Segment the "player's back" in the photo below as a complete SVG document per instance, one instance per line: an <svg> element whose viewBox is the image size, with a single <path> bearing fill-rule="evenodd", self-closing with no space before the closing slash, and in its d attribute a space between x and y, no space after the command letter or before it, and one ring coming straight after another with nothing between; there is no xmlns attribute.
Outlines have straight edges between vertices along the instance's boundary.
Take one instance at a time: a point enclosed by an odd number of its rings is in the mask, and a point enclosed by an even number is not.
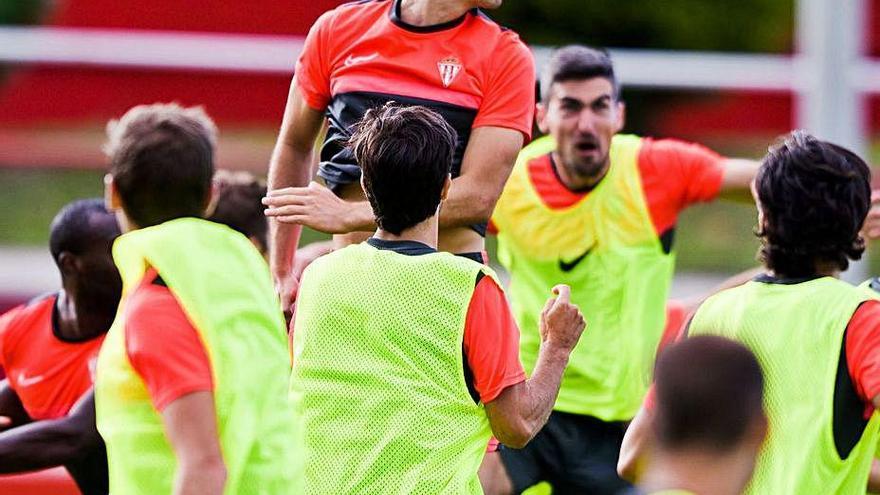
<svg viewBox="0 0 880 495"><path fill-rule="evenodd" d="M444 253L411 256L374 248L366 243L352 246L318 259L303 275L298 296L294 335L291 395L306 445L306 487L312 493L478 493L479 485L476 473L491 432L483 408L472 400L464 380L462 343L465 317L477 276L485 268L470 260Z"/></svg>

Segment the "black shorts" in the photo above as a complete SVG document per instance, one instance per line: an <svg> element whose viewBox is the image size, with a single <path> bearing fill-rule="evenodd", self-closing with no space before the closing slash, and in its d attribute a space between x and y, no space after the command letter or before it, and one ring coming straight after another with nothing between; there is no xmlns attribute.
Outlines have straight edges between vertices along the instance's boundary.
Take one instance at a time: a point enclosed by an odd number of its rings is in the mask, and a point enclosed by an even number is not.
<svg viewBox="0 0 880 495"><path fill-rule="evenodd" d="M529 487L545 480L553 486L553 495L566 494L580 494L615 495L628 489L632 486L618 477L616 467L625 429L624 422L605 422L593 417L553 411L546 425L524 449L501 448L501 458L514 487L514 493L520 493Z"/></svg>

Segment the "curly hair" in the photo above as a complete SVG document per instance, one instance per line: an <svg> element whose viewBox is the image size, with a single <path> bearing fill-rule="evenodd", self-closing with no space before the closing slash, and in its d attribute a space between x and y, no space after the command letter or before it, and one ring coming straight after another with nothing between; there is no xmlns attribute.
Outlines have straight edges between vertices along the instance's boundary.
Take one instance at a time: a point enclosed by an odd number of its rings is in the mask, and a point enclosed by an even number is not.
<svg viewBox="0 0 880 495"><path fill-rule="evenodd" d="M842 147L819 140L804 131L791 132L780 144L771 148L765 157L756 177L755 190L763 218L755 232L762 242L758 258L778 276L801 277L815 275L817 263L832 263L842 270L848 268L849 260L859 260L866 247L860 232L870 207L870 167L854 153Z"/></svg>

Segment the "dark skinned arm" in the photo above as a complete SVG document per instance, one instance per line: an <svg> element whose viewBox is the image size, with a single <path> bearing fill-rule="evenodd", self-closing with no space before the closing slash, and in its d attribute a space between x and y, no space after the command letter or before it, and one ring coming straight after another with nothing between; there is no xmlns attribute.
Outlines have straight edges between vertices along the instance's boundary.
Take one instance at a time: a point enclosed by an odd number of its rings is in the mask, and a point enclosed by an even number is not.
<svg viewBox="0 0 880 495"><path fill-rule="evenodd" d="M53 420L38 421L0 433L0 473L12 473L47 468L66 464L82 456L86 452L99 446L102 441L95 424L94 392L90 391L77 402L66 417Z"/></svg>
<svg viewBox="0 0 880 495"><path fill-rule="evenodd" d="M8 380L2 380L0 383L0 431L10 428L16 427L31 422L31 419L24 408L17 394L9 385Z"/></svg>

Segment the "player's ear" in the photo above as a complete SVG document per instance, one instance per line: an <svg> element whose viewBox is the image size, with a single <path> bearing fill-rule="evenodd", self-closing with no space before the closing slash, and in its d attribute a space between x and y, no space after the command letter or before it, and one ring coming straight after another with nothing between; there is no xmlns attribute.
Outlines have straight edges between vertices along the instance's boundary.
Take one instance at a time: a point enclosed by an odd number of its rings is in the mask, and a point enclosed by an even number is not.
<svg viewBox="0 0 880 495"><path fill-rule="evenodd" d="M625 124L626 108L625 103L619 99L616 103L617 107L617 118L615 124L616 131L614 132L619 132L623 130Z"/></svg>
<svg viewBox="0 0 880 495"><path fill-rule="evenodd" d="M105 208L109 211L114 211L122 209L122 202L112 174L109 173L104 176L104 194Z"/></svg>
<svg viewBox="0 0 880 495"><path fill-rule="evenodd" d="M448 195L449 190L451 186L452 178L451 179L451 174L447 174L444 184L441 191L441 202L446 200Z"/></svg>
<svg viewBox="0 0 880 495"><path fill-rule="evenodd" d="M537 125L542 134L549 134L549 129L546 121L547 115L547 108L546 104L542 102L538 102L536 105L535 116Z"/></svg>
<svg viewBox="0 0 880 495"><path fill-rule="evenodd" d="M70 278L78 272L77 265L77 257L68 251L63 251L58 255L57 263L63 279L67 279Z"/></svg>
<svg viewBox="0 0 880 495"><path fill-rule="evenodd" d="M208 196L205 200L203 217L208 218L213 215L218 203L219 197L220 186L218 182L212 180L211 185Z"/></svg>

